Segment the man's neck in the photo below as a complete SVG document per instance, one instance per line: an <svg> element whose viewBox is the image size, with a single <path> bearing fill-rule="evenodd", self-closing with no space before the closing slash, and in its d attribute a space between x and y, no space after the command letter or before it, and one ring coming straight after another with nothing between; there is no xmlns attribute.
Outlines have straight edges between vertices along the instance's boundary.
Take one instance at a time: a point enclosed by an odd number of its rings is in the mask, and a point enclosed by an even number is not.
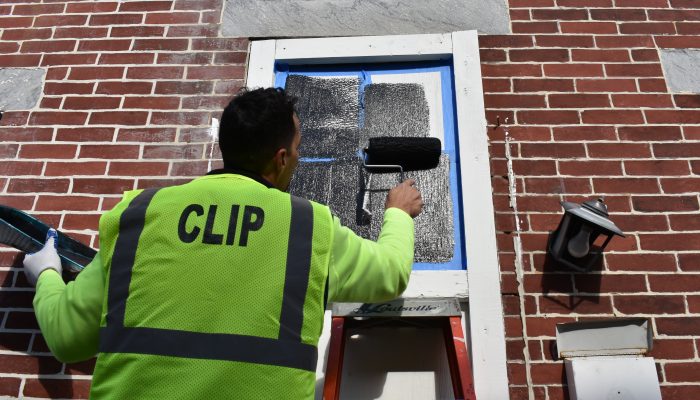
<svg viewBox="0 0 700 400"><path fill-rule="evenodd" d="M240 168L233 167L229 167L225 166L224 168L213 170L207 173L206 175L231 174L236 174L248 177L260 183L269 188L276 188L269 180L265 178L260 174L256 172Z"/></svg>

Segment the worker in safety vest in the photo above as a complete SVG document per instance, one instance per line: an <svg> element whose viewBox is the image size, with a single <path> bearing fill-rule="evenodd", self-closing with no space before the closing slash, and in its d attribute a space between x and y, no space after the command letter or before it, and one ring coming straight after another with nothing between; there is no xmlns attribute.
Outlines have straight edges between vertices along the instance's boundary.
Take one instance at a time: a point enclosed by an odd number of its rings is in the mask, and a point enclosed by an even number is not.
<svg viewBox="0 0 700 400"><path fill-rule="evenodd" d="M99 220L100 249L94 260L68 285L61 279L61 264L55 249L55 231L51 230L43 250L25 257L24 266L29 281L36 284L34 307L45 341L58 360L75 363L98 355L91 390L91 398L138 399L313 399L318 344L326 301L376 302L396 298L407 286L413 260L414 232L413 219L423 207L420 193L409 179L388 192L382 232L376 242L361 238L340 223L326 206L285 193L299 159L300 123L294 111L294 101L280 89L258 89L237 94L223 112L218 139L225 167L182 185L126 192L121 202Z"/></svg>

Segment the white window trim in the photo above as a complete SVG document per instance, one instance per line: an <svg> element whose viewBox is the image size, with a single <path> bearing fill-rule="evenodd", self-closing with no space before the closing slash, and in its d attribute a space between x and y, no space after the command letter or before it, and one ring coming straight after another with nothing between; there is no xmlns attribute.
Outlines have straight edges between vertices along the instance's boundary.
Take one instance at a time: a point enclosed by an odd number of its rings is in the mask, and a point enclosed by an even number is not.
<svg viewBox="0 0 700 400"><path fill-rule="evenodd" d="M487 136L483 97L478 40L476 31L463 31L444 34L350 37L271 40L255 41L251 42L246 87L273 87L275 82L274 67L276 62L291 64L321 64L418 61L453 59L461 174L465 248L468 265L467 271L413 271L409 287L402 297L456 297L469 302L470 349L477 397L488 399L508 399L508 391L503 314L500 291L500 270L498 262ZM323 336L318 349L323 354L329 319L327 315ZM321 372L323 362L321 358L319 368Z"/></svg>

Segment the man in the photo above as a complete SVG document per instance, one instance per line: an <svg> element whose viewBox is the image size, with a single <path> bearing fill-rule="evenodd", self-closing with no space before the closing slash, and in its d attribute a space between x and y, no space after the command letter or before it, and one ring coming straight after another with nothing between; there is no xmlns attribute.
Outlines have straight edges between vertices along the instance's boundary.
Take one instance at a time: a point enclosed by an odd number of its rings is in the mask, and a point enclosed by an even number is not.
<svg viewBox="0 0 700 400"><path fill-rule="evenodd" d="M398 297L406 287L413 259L413 220L422 210L421 195L409 179L388 192L383 229L376 243L361 238L339 223L326 206L285 194L298 161L301 136L293 100L280 89L257 89L237 95L222 113L219 142L225 167L180 186L127 192L122 201L100 219L100 252L72 283L65 285L60 276L60 264L51 234L44 249L25 258L25 270L30 281L37 282L34 304L38 322L52 352L60 361L73 362L98 356L91 391L92 398L152 398L311 399L314 395L317 348L326 301L376 302Z"/></svg>

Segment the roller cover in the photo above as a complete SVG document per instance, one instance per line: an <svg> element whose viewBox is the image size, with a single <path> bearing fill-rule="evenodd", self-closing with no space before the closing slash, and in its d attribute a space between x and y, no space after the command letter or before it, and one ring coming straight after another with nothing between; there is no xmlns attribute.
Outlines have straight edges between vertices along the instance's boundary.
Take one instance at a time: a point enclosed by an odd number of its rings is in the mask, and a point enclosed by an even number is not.
<svg viewBox="0 0 700 400"><path fill-rule="evenodd" d="M365 152L367 156L366 161L367 165L400 165L404 171L432 169L438 166L441 153L441 142L438 138L430 137L375 137L369 139L369 144Z"/></svg>

